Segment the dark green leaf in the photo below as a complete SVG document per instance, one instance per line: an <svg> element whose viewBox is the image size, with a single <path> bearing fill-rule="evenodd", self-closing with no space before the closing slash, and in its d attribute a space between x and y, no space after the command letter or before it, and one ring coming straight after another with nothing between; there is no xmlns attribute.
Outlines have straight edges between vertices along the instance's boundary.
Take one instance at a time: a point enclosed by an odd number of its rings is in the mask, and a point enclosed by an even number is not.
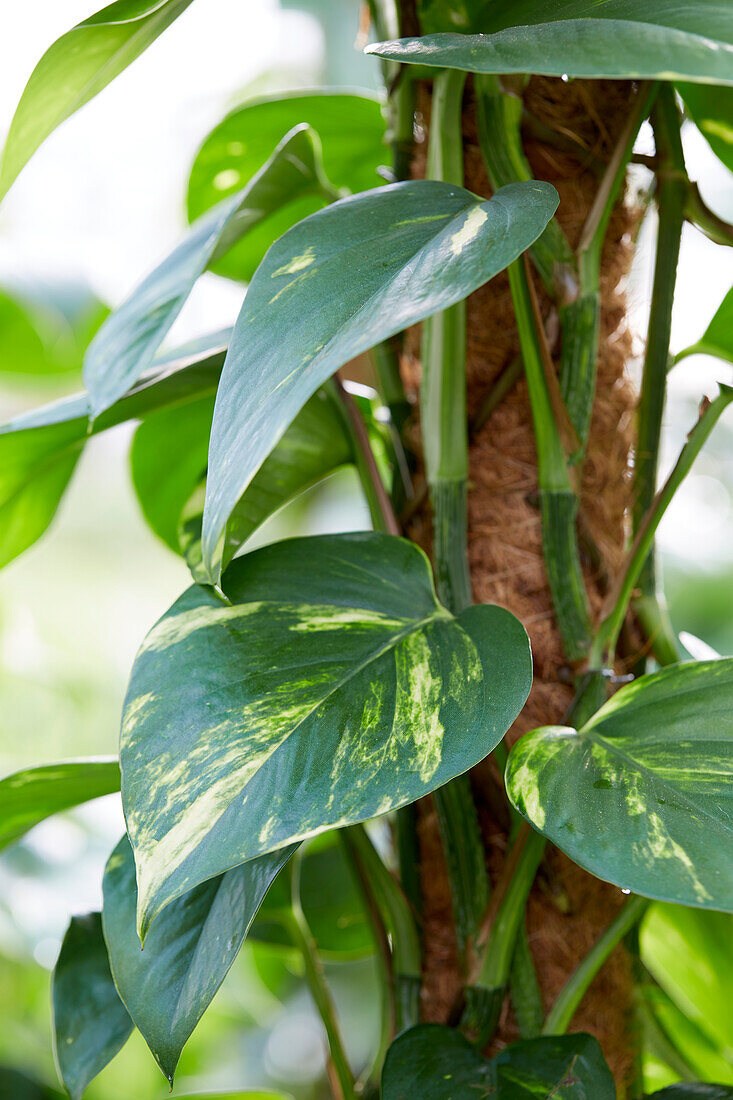
<svg viewBox="0 0 733 1100"><path fill-rule="evenodd" d="M670 666L624 687L579 731L568 727L543 727L521 738L510 753L506 776L508 794L515 807L541 832L584 868L605 879L641 895L698 907L733 911L733 751L733 659Z"/></svg>
<svg viewBox="0 0 733 1100"><path fill-rule="evenodd" d="M132 449L133 482L145 516L154 531L176 552L183 553L196 581L207 582L201 556L201 532L208 447L214 403L213 395L188 405L164 409L148 417L137 430ZM261 523L291 499L352 459L352 447L338 403L327 387L321 387L300 411L272 453L267 458L233 511L228 524L223 559L223 568Z"/></svg>
<svg viewBox="0 0 733 1100"><path fill-rule="evenodd" d="M695 344L685 349L675 357L675 363L690 355L699 353L711 355L733 363L733 287L731 287L700 340Z"/></svg>
<svg viewBox="0 0 733 1100"><path fill-rule="evenodd" d="M203 534L203 559L211 581L217 583L221 574L224 534L229 516L254 474L307 399L344 362L415 322L462 299L501 270L537 238L557 208L557 192L547 183L529 182L502 188L490 201L483 201L461 188L434 181L417 181L392 185L338 202L297 224L272 246L252 281L234 331L217 398L213 424Z"/></svg>
<svg viewBox="0 0 733 1100"><path fill-rule="evenodd" d="M120 771L116 756L96 759L63 762L19 771L0 780L0 850L12 843L38 823L53 814L120 789Z"/></svg>
<svg viewBox="0 0 733 1100"><path fill-rule="evenodd" d="M173 902L153 925L141 952L135 921L137 894L134 858L126 835L109 858L103 881L103 922L110 963L117 989L134 1022L145 1039L161 1069L171 1084L181 1051L233 963L268 888L283 864L289 859L293 849L282 850L251 861L203 884Z"/></svg>
<svg viewBox="0 0 733 1100"><path fill-rule="evenodd" d="M371 533L297 539L276 543L233 561L224 581L230 604L223 603L212 590L195 586L186 592L152 630L136 659L125 705L122 738L123 803L138 870L140 927L143 931L161 908L181 893L239 863L336 826L364 820L415 800L486 757L522 707L532 678L528 640L520 623L508 611L488 605L469 608L457 620L436 602L428 561L416 546L395 537Z"/></svg>
<svg viewBox="0 0 733 1100"><path fill-rule="evenodd" d="M725 88L683 83L676 87L683 100L691 119L709 143L713 151L728 168L733 172L733 91Z"/></svg>
<svg viewBox="0 0 733 1100"><path fill-rule="evenodd" d="M73 1100L79 1100L90 1082L114 1057L124 1045L132 1031L133 1024L117 992L112 977L99 913L91 913L84 916L73 917L67 930L53 974L52 986L55 1050L60 1076Z"/></svg>
<svg viewBox="0 0 733 1100"><path fill-rule="evenodd" d="M473 29L484 33L470 35L453 33L431 34L368 46L366 52L402 62L488 73L533 73L545 75L598 78L682 80L710 84L733 84L733 9L727 0L698 0L687 5L671 0L552 0L516 0L511 5L487 4L484 13L473 19Z"/></svg>
<svg viewBox="0 0 733 1100"><path fill-rule="evenodd" d="M62 1095L58 1091L47 1086L20 1071L8 1066L0 1066L0 1096L9 1100L62 1100Z"/></svg>
<svg viewBox="0 0 733 1100"><path fill-rule="evenodd" d="M55 128L95 96L146 49L188 6L192 0L118 0L78 24L54 43L37 64L26 86L13 118L0 164L0 199L5 194L20 171L36 150Z"/></svg>
<svg viewBox="0 0 733 1100"><path fill-rule="evenodd" d="M385 1062L382 1080L382 1100L465 1100L469 1097L490 1097L502 1100L615 1100L616 1092L613 1080L598 1043L592 1036L581 1033L558 1037L544 1037L510 1044L493 1060L486 1060L458 1031L436 1024L425 1024L413 1028L399 1036L390 1046Z"/></svg>
<svg viewBox="0 0 733 1100"><path fill-rule="evenodd" d="M196 224L182 243L143 282L123 305L110 316L91 343L84 361L84 377L89 392L93 415L97 416L120 398L150 365L165 336L183 307L196 281L216 256L220 255L270 213L295 197L329 190L320 168L318 138L308 126L300 126L286 135L261 169L242 190L220 204Z"/></svg>
<svg viewBox="0 0 733 1100"><path fill-rule="evenodd" d="M335 958L356 958L373 953L375 945L361 893L340 843L334 834L327 834L310 843L302 858L300 873L300 900L307 923L320 953ZM292 900L288 868L279 874L268 894L250 931L250 939L281 946L292 946L292 940L287 930L291 912Z"/></svg>
<svg viewBox="0 0 733 1100"><path fill-rule="evenodd" d="M724 1085L704 1083L681 1082L649 1095L648 1100L733 1100L733 1087Z"/></svg>
<svg viewBox="0 0 733 1100"><path fill-rule="evenodd" d="M641 955L645 965L657 981L687 1017L694 1021L720 1051L729 1052L733 1050L733 972L731 965L731 953L733 942L733 915L662 904L656 904L647 911L640 932Z"/></svg>
<svg viewBox="0 0 733 1100"><path fill-rule="evenodd" d="M51 523L89 434L95 434L129 419L139 418L169 404L181 404L205 394L214 395L222 365L224 344L220 335L204 342L207 346L181 358L159 361L156 369L91 425L89 400L86 394L75 395L31 411L0 427L0 568L12 560L34 543Z"/></svg>
<svg viewBox="0 0 733 1100"><path fill-rule="evenodd" d="M324 91L307 91L248 102L227 115L206 138L193 163L188 190L188 216L191 221L238 189L258 171L281 136L296 125L307 122L318 134L322 143L324 170L334 187L355 193L375 187L378 181L377 169L389 157L384 146L385 123L379 101L364 94L348 94ZM300 196L273 213L213 265L217 273L248 281L271 244L295 223L324 206L325 197L312 193Z"/></svg>

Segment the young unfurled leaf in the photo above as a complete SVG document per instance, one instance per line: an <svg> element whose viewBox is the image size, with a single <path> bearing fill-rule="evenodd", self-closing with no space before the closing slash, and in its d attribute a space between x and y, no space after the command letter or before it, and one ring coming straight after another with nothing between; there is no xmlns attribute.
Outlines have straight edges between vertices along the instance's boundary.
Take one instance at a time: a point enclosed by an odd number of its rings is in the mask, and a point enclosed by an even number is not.
<svg viewBox="0 0 733 1100"><path fill-rule="evenodd" d="M733 85L733 8L716 0L698 0L693 4L681 5L659 0L560 0L549 6L547 0L516 0L510 5L489 5L474 22L475 34L443 33L368 45L366 52L400 62L483 73L533 73L550 76L598 78L681 80L706 84Z"/></svg>
<svg viewBox="0 0 733 1100"><path fill-rule="evenodd" d="M161 1069L171 1084L181 1051L231 967L271 882L292 853L292 847L258 858L204 883L171 904L152 926L141 953L135 920L137 897L134 858L126 835L109 858L103 881L103 927L112 972L119 994L134 1022L145 1039Z"/></svg>
<svg viewBox="0 0 733 1100"><path fill-rule="evenodd" d="M692 354L706 354L720 358L733 364L733 287L731 287L709 324L705 332L699 341L677 354L675 358L675 363Z"/></svg>
<svg viewBox="0 0 733 1100"><path fill-rule="evenodd" d="M183 307L196 281L216 257L224 253L252 227L293 198L306 194L332 194L321 168L318 137L308 126L299 126L285 136L267 161L241 191L220 204L196 224L181 244L143 282L120 308L113 312L92 341L84 360L84 379L89 391L93 417L97 416L121 397L150 365L165 336Z"/></svg>
<svg viewBox="0 0 733 1100"><path fill-rule="evenodd" d="M129 419L136 419L168 404L181 404L207 393L214 395L221 370L227 334L215 334L181 356L157 361L155 370L91 425L88 394L79 394L31 411L0 427L0 568L11 561L35 542L46 530L52 521L88 437Z"/></svg>
<svg viewBox="0 0 733 1100"><path fill-rule="evenodd" d="M37 149L56 127L94 97L146 49L190 4L191 0L118 0L75 26L48 49L36 66L25 88L12 121L0 164L0 199L4 196L18 174Z"/></svg>
<svg viewBox="0 0 733 1100"><path fill-rule="evenodd" d="M616 1093L614 1082L597 1040L583 1033L557 1037L545 1037L513 1043L492 1060L487 1060L456 1030L436 1024L423 1024L406 1031L395 1039L387 1053L382 1078L382 1100L464 1100L468 1097L490 1096L493 1100L576 1100L615 1100Z"/></svg>
<svg viewBox="0 0 733 1100"><path fill-rule="evenodd" d="M248 102L229 113L207 136L192 165L187 197L189 221L193 220L240 188L255 174L282 136L294 126L305 123L317 132L321 141L324 171L334 188L354 193L373 188L378 184L377 169L390 157L384 145L385 122L380 101L367 95L322 90L293 92ZM294 224L324 206L327 198L314 192L296 196L272 214L212 265L217 273L248 282L270 245Z"/></svg>
<svg viewBox="0 0 733 1100"><path fill-rule="evenodd" d="M625 686L579 730L566 727L542 727L521 738L511 751L506 774L507 792L515 807L541 832L580 865L600 877L641 895L692 906L733 911L733 659L674 665Z"/></svg>
<svg viewBox="0 0 733 1100"><path fill-rule="evenodd" d="M558 198L553 187L537 181L501 188L491 200L483 201L461 187L425 180L392 185L339 201L294 226L273 245L254 276L235 327L216 402L209 458L209 473L203 528L203 560L211 581L218 584L221 574L224 532L232 510L263 461L307 399L343 363L404 328L461 300L511 262L539 236L556 209Z"/></svg>
<svg viewBox="0 0 733 1100"><path fill-rule="evenodd" d="M232 866L333 827L361 821L417 799L482 760L503 736L525 701L531 681L531 661L526 631L508 611L490 605L471 607L456 619L436 602L428 561L416 546L395 537L371 533L294 539L272 545L235 560L224 577L227 605L210 589L191 587L152 630L136 659L125 704L121 742L124 808L138 869L138 919L143 934L155 914L178 895Z"/></svg>
<svg viewBox="0 0 733 1100"><path fill-rule="evenodd" d="M733 172L733 89L724 88L706 85L681 83L677 85L677 90L684 102L687 111L695 125L708 142L712 150L729 170Z"/></svg>
<svg viewBox="0 0 733 1100"><path fill-rule="evenodd" d="M115 1056L124 1045L134 1026L119 996L112 977L99 913L90 913L85 916L73 917L67 930L53 974L52 987L55 1050L57 1063L62 1080L73 1100L80 1100L89 1083Z"/></svg>
<svg viewBox="0 0 733 1100"><path fill-rule="evenodd" d="M120 790L120 765L116 757L94 759L62 762L19 771L0 780L0 850L12 843L41 821L51 815L93 799Z"/></svg>

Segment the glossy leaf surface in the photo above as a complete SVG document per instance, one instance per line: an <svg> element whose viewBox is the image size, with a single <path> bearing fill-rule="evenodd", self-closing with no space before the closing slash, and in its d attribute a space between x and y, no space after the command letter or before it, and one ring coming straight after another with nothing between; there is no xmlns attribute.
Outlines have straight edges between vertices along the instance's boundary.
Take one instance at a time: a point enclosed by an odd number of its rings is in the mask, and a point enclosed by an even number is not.
<svg viewBox="0 0 733 1100"><path fill-rule="evenodd" d="M293 227L272 246L252 281L234 331L217 396L209 460L209 478L203 528L203 557L210 578L215 584L220 578L225 526L236 503L266 457L304 403L327 378L346 361L415 322L464 298L513 260L539 236L557 207L557 193L549 184L530 182L503 188L487 202L460 188L434 181L417 181L392 185L338 202Z"/></svg>
<svg viewBox="0 0 733 1100"><path fill-rule="evenodd" d="M0 164L0 199L5 194L20 171L36 150L55 128L95 96L146 49L190 4L191 0L118 0L78 24L54 43L38 62L25 88L12 121Z"/></svg>
<svg viewBox="0 0 733 1100"><path fill-rule="evenodd" d="M218 253L222 253L274 210L298 195L323 192L327 185L320 168L317 138L312 130L303 125L286 135L257 174L244 188L218 206L194 226L182 243L143 282L120 308L113 312L90 345L84 363L84 378L89 391L93 415L97 416L121 397L150 365L165 336L183 307L195 283Z"/></svg>
<svg viewBox="0 0 733 1100"><path fill-rule="evenodd" d="M707 140L713 151L729 170L733 172L733 89L683 83L678 85L677 89L694 124Z"/></svg>
<svg viewBox="0 0 733 1100"><path fill-rule="evenodd" d="M486 757L524 704L532 677L527 633L510 613L490 605L472 607L456 619L437 603L427 560L418 548L401 539L372 533L295 539L271 545L233 561L224 579L228 605L211 590L194 586L185 593L151 631L136 659L125 704L121 742L124 809L138 869L139 921L143 933L155 913L181 893L239 863L336 826L361 821L414 800Z"/></svg>
<svg viewBox="0 0 733 1100"><path fill-rule="evenodd" d="M108 861L103 880L103 924L111 968L119 994L167 1079L172 1084L176 1065L185 1044L230 969L267 890L279 870L292 853L290 849L261 857L202 884L170 905L153 924L141 952L135 921L137 894L134 859L127 837L123 837Z"/></svg>
<svg viewBox="0 0 733 1100"><path fill-rule="evenodd" d="M229 113L207 136L192 165L187 198L189 220L193 220L244 185L259 169L282 136L296 125L306 123L317 132L321 141L325 173L334 187L355 193L373 188L378 184L377 168L390 158L384 145L385 123L380 102L365 94L319 91L315 92L295 92L249 102ZM221 274L248 281L271 244L296 222L325 205L325 197L312 193L296 196L251 231L213 266Z"/></svg>
<svg viewBox="0 0 733 1100"><path fill-rule="evenodd" d="M622 688L580 731L567 727L543 727L521 738L510 754L506 776L508 795L515 806L539 831L590 872L641 895L711 909L733 910L733 659L670 666Z"/></svg>
<svg viewBox="0 0 733 1100"><path fill-rule="evenodd" d="M91 425L88 394L79 394L30 411L0 427L0 568L12 560L34 543L46 530L52 521L89 435L98 433L128 419L136 419L168 404L182 404L204 393L214 394L223 363L223 344L220 336L199 354L160 362L150 376L141 380L131 391Z"/></svg>
<svg viewBox="0 0 733 1100"><path fill-rule="evenodd" d="M118 791L120 787L120 772L117 757L62 762L23 770L0 779L0 849L6 847L48 816L98 797Z"/></svg>
<svg viewBox="0 0 733 1100"><path fill-rule="evenodd" d="M615 1100L616 1093L614 1082L597 1040L583 1033L557 1037L546 1037L518 1042L508 1046L495 1058L487 1061L457 1030L434 1024L425 1024L413 1028L399 1036L392 1044L387 1054L382 1077L382 1100L407 1100L419 1096L421 1100L463 1100L471 1096L490 1096L495 1100Z"/></svg>
<svg viewBox="0 0 733 1100"><path fill-rule="evenodd" d="M133 1024L117 992L112 977L99 913L91 913L84 916L73 917L67 930L53 974L52 991L56 1060L62 1080L73 1100L79 1100L90 1082L114 1057L124 1045L132 1031Z"/></svg>
<svg viewBox="0 0 733 1100"><path fill-rule="evenodd" d="M726 0L697 0L692 4L680 4L672 0L516 0L510 5L485 5L484 11L474 15L472 28L480 34L439 33L369 46L367 52L402 62L488 73L533 73L546 75L597 78L682 80L707 84L733 84L733 12Z"/></svg>

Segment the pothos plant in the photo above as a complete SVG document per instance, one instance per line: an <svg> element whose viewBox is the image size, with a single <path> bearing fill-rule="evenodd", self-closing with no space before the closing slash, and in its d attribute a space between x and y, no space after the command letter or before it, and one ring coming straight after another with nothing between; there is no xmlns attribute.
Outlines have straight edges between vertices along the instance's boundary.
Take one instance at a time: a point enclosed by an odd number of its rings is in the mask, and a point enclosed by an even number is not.
<svg viewBox="0 0 733 1100"><path fill-rule="evenodd" d="M52 813L120 788L127 829L105 867L102 912L72 918L52 977L56 1055L62 1082L76 1100L137 1026L171 1085L179 1055L247 937L271 928L298 952L327 1036L333 1097L602 1100L643 1094L642 1082L604 1059L607 1036L571 1030L591 984L624 938L630 949L650 898L707 911L733 912L733 659L682 662L658 592L653 546L657 525L733 393L701 396L700 413L667 480L657 492L657 462L667 371L693 350L733 360L733 300L729 293L697 345L671 355L670 324L681 231L686 218L724 246L733 231L708 210L686 172L680 137L683 110L732 168L733 5L714 0L519 0L373 0L368 8L386 99L317 89L244 103L208 134L193 165L188 188L189 231L179 246L104 323L85 354L86 393L19 416L0 433L2 563L15 558L46 531L88 438L126 420L139 421L132 447L132 478L148 523L191 566L192 584L147 635L134 663L123 711L119 759L63 761L10 776L0 783L0 843L7 845ZM583 468L593 450L604 340L603 264L639 128L651 119L656 152L641 159L653 174L658 224L650 323L633 442L632 482L620 504L629 539L611 568L584 523ZM486 589L475 544L492 549L492 533L469 522L475 442L508 402L525 411L535 439L530 506L541 542L552 632L564 656L552 674L568 696L564 714L547 707L543 725L507 739L533 687L531 646L509 586L502 605L473 601L472 586ZM118 0L59 39L40 60L17 108L2 159L2 193L52 129L96 94L182 13L191 0ZM356 1078L324 976L313 882L343 882L342 903L364 907L383 982L383 1043L369 1071ZM559 851L606 886L608 924L549 996L543 958L534 958L525 920L537 880ZM358 471L373 530L290 539L249 551L250 536L280 507L345 464ZM184 348L160 350L196 281L207 269L247 284L236 326ZM420 992L436 950L425 836L439 834L450 891L455 996L447 1012ZM594 123L605 88L626 90L610 148L589 149L571 128L550 125L530 109L538 85ZM594 181L579 233L570 230L564 202L528 161L528 137ZM518 351L476 401L471 346L492 323L516 332ZM466 298L504 271L514 315L466 311ZM371 357L378 393L354 395L338 371L364 352ZM727 1085L679 1083L656 1093L660 1098L733 1097ZM505 823L499 845L482 828L488 802L475 775L489 776L493 819ZM367 823L388 817L394 856L375 844ZM649 980L638 959L633 970L641 989Z"/></svg>

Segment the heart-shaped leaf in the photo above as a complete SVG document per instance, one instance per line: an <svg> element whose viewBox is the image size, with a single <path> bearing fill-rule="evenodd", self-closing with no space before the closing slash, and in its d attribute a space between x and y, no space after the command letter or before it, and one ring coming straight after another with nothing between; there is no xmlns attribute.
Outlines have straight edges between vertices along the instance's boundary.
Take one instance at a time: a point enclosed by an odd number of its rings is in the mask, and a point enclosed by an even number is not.
<svg viewBox="0 0 733 1100"><path fill-rule="evenodd" d="M79 1100L90 1082L114 1057L124 1045L132 1031L133 1024L118 994L111 974L100 914L96 912L72 918L63 941L52 979L55 1054L61 1078L72 1099Z"/></svg>
<svg viewBox="0 0 733 1100"><path fill-rule="evenodd" d="M64 810L120 789L120 771L116 756L96 759L69 761L22 770L0 780L0 850L10 844L47 817Z"/></svg>
<svg viewBox="0 0 733 1100"><path fill-rule="evenodd" d="M193 163L188 188L188 214L190 222L244 185L258 170L282 135L297 125L306 123L317 132L321 140L325 173L335 188L355 193L373 188L378 184L377 168L390 156L384 146L385 122L380 101L365 94L343 93L324 90L294 92L248 102L229 113L207 136ZM252 230L212 266L220 274L248 281L271 244L293 225L325 204L325 197L313 193L297 196Z"/></svg>
<svg viewBox="0 0 733 1100"><path fill-rule="evenodd" d="M694 124L707 140L712 150L729 170L733 172L733 90L719 87L683 83L677 85L677 89Z"/></svg>
<svg viewBox="0 0 733 1100"><path fill-rule="evenodd" d="M78 24L54 43L37 64L25 88L12 121L0 164L0 199L5 194L20 171L36 150L56 127L94 97L146 49L190 4L191 0L116 0L112 4Z"/></svg>
<svg viewBox="0 0 733 1100"><path fill-rule="evenodd" d="M134 858L126 835L109 858L103 879L103 925L111 969L121 998L171 1086L181 1051L231 967L271 882L292 853L291 848L260 857L202 884L172 903L153 925L141 953L135 922L137 895Z"/></svg>
<svg viewBox="0 0 733 1100"><path fill-rule="evenodd" d="M511 613L494 606L473 606L456 619L436 601L428 561L416 546L395 537L372 533L295 539L270 545L234 561L225 575L227 605L210 589L191 587L150 632L135 662L125 705L121 741L124 808L138 871L140 929L144 933L152 917L175 897L217 874L256 856L337 826L362 821L412 801L473 766L491 751L522 708L531 683L531 661L526 633Z"/></svg>
<svg viewBox="0 0 733 1100"><path fill-rule="evenodd" d="M343 200L297 224L273 245L254 276L234 330L217 397L212 431L203 534L203 560L211 580L217 584L221 575L224 531L232 510L263 461L307 399L343 363L404 328L461 300L513 260L538 237L557 208L557 193L548 183L528 182L502 188L487 202L460 188L440 182L423 180L392 185Z"/></svg>
<svg viewBox="0 0 733 1100"><path fill-rule="evenodd" d="M539 831L591 873L641 895L693 906L733 911L733 659L675 665L641 678L617 692L580 730L564 727L543 727L521 738L510 753L506 776L507 790L512 803Z"/></svg>
<svg viewBox="0 0 733 1100"><path fill-rule="evenodd" d="M368 45L366 52L399 62L485 73L533 73L552 76L622 79L675 79L706 84L733 85L733 9L719 0L698 0L693 4L680 5L669 0L562 0L548 4L547 0L520 0L509 5L491 5L472 28L484 33L470 34L443 33Z"/></svg>
<svg viewBox="0 0 733 1100"><path fill-rule="evenodd" d="M509 1045L495 1058L487 1060L456 1030L435 1024L424 1024L406 1031L393 1042L386 1056L382 1079L382 1100L464 1100L468 1097L489 1097L498 1100L615 1100L616 1093L614 1082L597 1041L589 1035L581 1033L566 1036L531 1039Z"/></svg>
<svg viewBox="0 0 733 1100"><path fill-rule="evenodd" d="M181 404L202 394L214 394L221 370L224 345L221 333L198 344L197 350L182 357L158 361L155 370L91 425L88 394L75 395L21 415L0 428L0 568L12 560L34 543L46 530L52 521L88 437L129 419L136 419L168 404Z"/></svg>
<svg viewBox="0 0 733 1100"><path fill-rule="evenodd" d="M733 287L731 287L700 340L677 354L674 361L677 362L690 355L697 354L706 354L720 358L733 364Z"/></svg>
<svg viewBox="0 0 733 1100"><path fill-rule="evenodd" d="M150 365L165 336L183 307L196 281L218 254L223 254L252 227L260 223L268 214L303 194L333 195L320 167L317 136L308 126L299 126L285 136L267 161L247 185L200 220L180 245L143 282L120 308L113 312L92 341L84 360L84 378L89 391L93 415L97 416L121 397Z"/></svg>

